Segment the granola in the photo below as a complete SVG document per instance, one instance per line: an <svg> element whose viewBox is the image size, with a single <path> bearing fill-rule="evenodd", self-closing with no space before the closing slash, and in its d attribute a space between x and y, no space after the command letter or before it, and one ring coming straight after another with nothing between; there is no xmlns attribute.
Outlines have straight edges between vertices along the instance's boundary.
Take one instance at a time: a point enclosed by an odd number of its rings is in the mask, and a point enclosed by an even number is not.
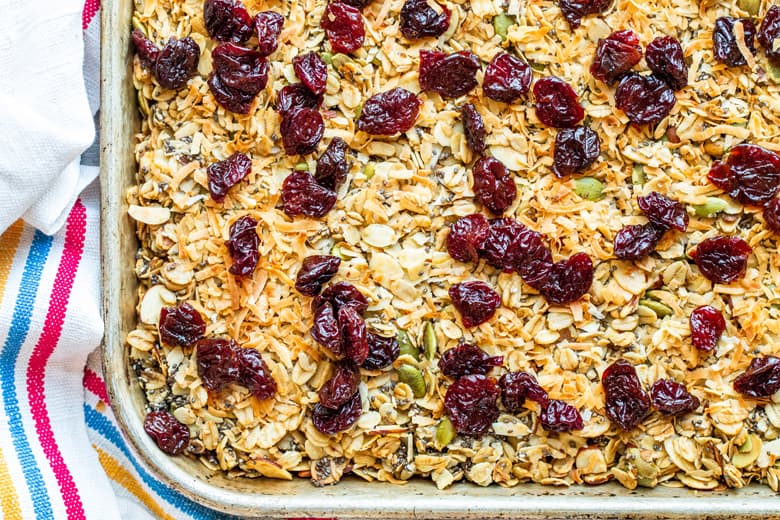
<svg viewBox="0 0 780 520"><path fill-rule="evenodd" d="M430 478L442 489L458 481L509 486L531 481L549 485L598 484L613 479L630 489L660 485L701 489L738 488L759 480L777 491L780 486L780 393L759 401L736 393L731 383L758 355L780 355L780 266L776 236L764 225L760 209L741 205L706 180L710 165L736 144L751 143L780 153L780 74L759 51L739 68L713 60L712 32L717 17L764 15L769 1L701 2L690 0L618 1L602 15L584 17L575 31L552 0L453 0L442 2L451 15L448 29L438 37L407 41L398 29L403 0L374 1L362 10L366 42L352 55L332 53L320 23L326 1L243 1L250 14L269 9L285 17L277 49L268 58L268 79L247 116L224 110L207 85L215 42L205 29L202 0L136 0L133 24L156 44L189 36L201 49L196 74L179 90L163 89L138 58L132 68L143 120L136 147L137 185L126 195L140 243L134 266L139 280L138 326L126 338L133 366L147 396L149 410L168 410L191 431L186 455L233 477L311 478L316 485L333 484L345 475L400 484L414 477ZM471 166L477 157L469 148L459 112L466 101L484 118L486 154L500 160L512 174L519 194L505 214L548 237L556 261L585 251L596 267L590 292L575 302L552 306L516 274L503 273L483 262L464 264L449 257L445 244L450 225L459 217L482 212L472 189ZM330 437L314 428L310 411L334 369L333 356L311 339L311 299L295 291L295 279L305 257L330 253L342 259L335 281L350 281L368 298L368 329L387 337L403 331L409 345L389 370L363 371L359 389L362 413L353 428ZM469 50L485 64L503 49L530 62L535 80L550 74L565 79L578 94L590 128L600 136L602 152L585 177L558 179L552 168L556 131L538 122L530 94L509 105L486 98L479 86L464 98L448 99L419 90L419 50L434 48L447 53ZM530 401L516 414L503 409L486 436L457 435L444 410L444 396L451 382L438 368L439 355L465 341L504 361L491 375L521 370L534 373L550 398L567 402L580 410L585 428L569 433L546 432L538 423L539 405ZM636 128L615 105L614 91L588 72L599 39L629 27L645 46L657 36L676 35L689 62L688 86L677 92L671 115L652 128ZM162 344L157 327L161 309L186 301L206 319L206 337L224 337L260 352L278 388L275 398L260 400L239 384L209 394L198 374L194 350ZM274 102L281 88L296 81L292 58L314 50L329 64L323 102L324 137L314 155L291 156L284 154ZM654 411L629 433L607 419L600 373L621 357L634 365L645 390L662 377L683 383L703 406L676 419ZM352 149L351 168L333 209L323 218L288 217L281 209L281 183L295 169L315 170L315 157L337 136ZM633 262L614 258L612 241L623 226L645 223L635 198L654 191L667 194L692 209L687 233L666 233L652 255ZM419 95L422 105L415 127L397 137L378 137L356 130L357 116L367 98L399 86ZM687 255L703 239L720 234L740 236L753 248L744 278L729 284L712 284ZM489 322L465 329L447 294L452 285L476 278L498 291L503 303ZM231 224L246 215L258 221L260 263L250 277L234 277L226 244ZM209 197L207 167L237 152L250 156L252 171L218 203ZM687 317L701 305L712 305L726 315L726 331L711 354L693 347Z"/></svg>

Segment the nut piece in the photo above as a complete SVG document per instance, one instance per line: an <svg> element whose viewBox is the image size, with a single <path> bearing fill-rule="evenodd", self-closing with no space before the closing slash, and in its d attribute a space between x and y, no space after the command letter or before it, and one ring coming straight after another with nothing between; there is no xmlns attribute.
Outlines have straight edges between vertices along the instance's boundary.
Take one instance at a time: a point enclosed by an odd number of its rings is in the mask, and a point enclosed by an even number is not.
<svg viewBox="0 0 780 520"><path fill-rule="evenodd" d="M162 308L176 303L176 297L174 293L169 290L163 285L154 285L145 294L140 304L139 314L142 322L148 324L155 325L159 324L160 312Z"/></svg>
<svg viewBox="0 0 780 520"><path fill-rule="evenodd" d="M581 450L576 457L576 466L581 475L599 474L607 472L607 465L603 454L599 448L586 448Z"/></svg>
<svg viewBox="0 0 780 520"><path fill-rule="evenodd" d="M424 378L420 370L412 365L404 364L399 366L397 370L398 378L400 382L405 383L411 388L415 398L420 398L425 396L426 392L426 386Z"/></svg>
<svg viewBox="0 0 780 520"><path fill-rule="evenodd" d="M170 209L160 206L148 206L130 205L128 209L128 214L136 221L149 225L160 225L166 222L170 219L171 212Z"/></svg>

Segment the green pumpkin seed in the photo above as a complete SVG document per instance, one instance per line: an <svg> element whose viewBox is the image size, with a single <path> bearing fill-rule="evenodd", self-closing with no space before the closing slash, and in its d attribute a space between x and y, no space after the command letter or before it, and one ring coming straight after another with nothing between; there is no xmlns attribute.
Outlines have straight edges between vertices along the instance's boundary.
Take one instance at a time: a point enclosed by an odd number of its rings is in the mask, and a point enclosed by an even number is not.
<svg viewBox="0 0 780 520"><path fill-rule="evenodd" d="M644 165L635 163L632 167L632 185L644 185L646 178L644 169Z"/></svg>
<svg viewBox="0 0 780 520"><path fill-rule="evenodd" d="M501 13L493 18L493 24L496 35L497 34L501 37L502 41L506 40L508 36L508 28L516 24L514 18L504 13Z"/></svg>
<svg viewBox="0 0 780 520"><path fill-rule="evenodd" d="M366 179L370 179L374 176L375 172L375 165L372 163L367 163L364 168L363 171L364 175Z"/></svg>
<svg viewBox="0 0 780 520"><path fill-rule="evenodd" d="M425 396L426 392L426 387L424 378L422 373L418 368L408 364L400 365L397 370L398 380L408 385L412 390L415 398L420 398Z"/></svg>
<svg viewBox="0 0 780 520"><path fill-rule="evenodd" d="M738 0L737 5L739 8L753 16L757 15L759 11L761 2L760 0Z"/></svg>
<svg viewBox="0 0 780 520"><path fill-rule="evenodd" d="M715 197L708 197L706 202L704 204L694 205L696 215L702 217L711 217L724 210L728 207L728 203L723 199Z"/></svg>
<svg viewBox="0 0 780 520"><path fill-rule="evenodd" d="M650 309L660 318L672 315L673 311L671 308L664 304L655 300L647 298L643 298L638 301L639 305L643 306Z"/></svg>
<svg viewBox="0 0 780 520"><path fill-rule="evenodd" d="M331 56L331 64L337 69L348 63L355 63L350 57L345 54L338 53Z"/></svg>
<svg viewBox="0 0 780 520"><path fill-rule="evenodd" d="M399 347L400 355L409 355L416 359L419 359L419 352L416 346L412 342L405 330L398 330L396 337Z"/></svg>
<svg viewBox="0 0 780 520"><path fill-rule="evenodd" d="M749 453L752 449L752 445L753 445L751 437L749 434L746 438L745 442L740 446L739 445L738 451L741 453Z"/></svg>
<svg viewBox="0 0 780 520"><path fill-rule="evenodd" d="M320 54L321 59L326 63L326 64L331 65L333 61L333 54L329 52L324 52Z"/></svg>
<svg viewBox="0 0 780 520"><path fill-rule="evenodd" d="M437 340L435 331L431 322L427 322L424 329L423 336L423 354L427 359L432 360L437 352Z"/></svg>
<svg viewBox="0 0 780 520"><path fill-rule="evenodd" d="M536 71L541 72L545 71L546 67L544 64L536 62L531 62L529 63L532 69Z"/></svg>
<svg viewBox="0 0 780 520"><path fill-rule="evenodd" d="M774 64L768 61L766 70L767 72L767 77L773 82L780 85L780 66Z"/></svg>
<svg viewBox="0 0 780 520"><path fill-rule="evenodd" d="M449 445L456 436L456 432L452 423L449 418L444 416L437 426L435 436L436 441L439 447L443 448Z"/></svg>
<svg viewBox="0 0 780 520"><path fill-rule="evenodd" d="M294 168L295 170L304 171L308 171L309 168L307 163L305 162L300 162L296 164Z"/></svg>
<svg viewBox="0 0 780 520"><path fill-rule="evenodd" d="M148 38L148 32L146 28L137 16L133 16L132 21L132 26L133 28L138 30L143 33L144 36Z"/></svg>
<svg viewBox="0 0 780 520"><path fill-rule="evenodd" d="M574 180L574 192L581 197L591 201L597 201L603 198L604 184L596 178L590 177L582 177Z"/></svg>

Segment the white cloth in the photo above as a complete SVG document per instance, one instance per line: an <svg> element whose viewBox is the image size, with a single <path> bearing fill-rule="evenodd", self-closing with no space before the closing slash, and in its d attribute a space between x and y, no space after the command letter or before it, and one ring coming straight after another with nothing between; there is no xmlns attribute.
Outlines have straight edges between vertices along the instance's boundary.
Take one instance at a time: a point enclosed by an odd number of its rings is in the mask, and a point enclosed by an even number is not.
<svg viewBox="0 0 780 520"><path fill-rule="evenodd" d="M80 156L94 140L94 127L83 74L96 65L84 61L84 39L82 15L85 0L0 0L0 127L0 233L20 217L47 234L53 234L62 226L78 195L97 174L97 169L80 168ZM93 97L97 101L97 88Z"/></svg>

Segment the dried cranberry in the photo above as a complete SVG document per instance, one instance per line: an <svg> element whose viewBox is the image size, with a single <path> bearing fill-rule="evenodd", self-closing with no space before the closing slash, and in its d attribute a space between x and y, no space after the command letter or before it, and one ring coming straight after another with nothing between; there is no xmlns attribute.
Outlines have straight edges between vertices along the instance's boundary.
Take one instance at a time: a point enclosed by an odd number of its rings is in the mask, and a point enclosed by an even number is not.
<svg viewBox="0 0 780 520"><path fill-rule="evenodd" d="M300 83L296 83L284 87L277 93L276 110L283 116L288 113L302 108L317 109L322 105L322 96L316 96L306 87Z"/></svg>
<svg viewBox="0 0 780 520"><path fill-rule="evenodd" d="M325 92L327 77L327 66L317 52L309 52L293 58L293 66L296 75L309 90L316 95L321 95Z"/></svg>
<svg viewBox="0 0 780 520"><path fill-rule="evenodd" d="M359 315L367 311L368 303L366 298L355 286L348 282L338 282L327 287L319 297L315 298L312 303L312 308L315 309L324 302L330 302L336 310L345 307L353 307Z"/></svg>
<svg viewBox="0 0 780 520"><path fill-rule="evenodd" d="M736 391L744 395L751 397L768 397L776 393L780 388L780 358L773 356L764 356L760 358L754 358L745 372L744 372L734 380L733 386Z"/></svg>
<svg viewBox="0 0 780 520"><path fill-rule="evenodd" d="M400 132L405 132L413 126L419 113L421 103L415 94L399 86L391 90L374 95L364 103L357 125L358 129L373 135L393 135Z"/></svg>
<svg viewBox="0 0 780 520"><path fill-rule="evenodd" d="M477 56L467 51L462 51L447 55L436 51L420 50L419 84L422 90L435 92L446 98L455 98L465 95L477 86L476 73L481 69L481 64Z"/></svg>
<svg viewBox="0 0 780 520"><path fill-rule="evenodd" d="M319 294L323 285L329 281L338 271L341 261L338 257L326 255L314 255L306 257L303 261L301 268L298 273L295 285L296 289L302 294L308 296L315 296Z"/></svg>
<svg viewBox="0 0 780 520"><path fill-rule="evenodd" d="M212 52L212 57L215 73L219 75L221 83L229 87L240 90L248 94L254 95L258 93L266 86L268 77L268 65L264 58L258 52L229 43L225 43L217 46Z"/></svg>
<svg viewBox="0 0 780 520"><path fill-rule="evenodd" d="M730 17L721 17L716 19L713 34L713 55L716 60L722 62L731 67L746 65L747 61L739 48L738 41L735 31L735 24L741 23L744 36L744 43L750 53L755 55L755 49L754 42L756 31L754 22L748 18L743 18L737 19Z"/></svg>
<svg viewBox="0 0 780 520"><path fill-rule="evenodd" d="M719 236L703 240L691 254L703 275L713 282L726 284L741 278L745 275L748 257L753 250L743 239L736 237Z"/></svg>
<svg viewBox="0 0 780 520"><path fill-rule="evenodd" d="M780 187L780 156L774 152L757 145L747 144L738 144L731 149L725 162L716 161L708 174L708 178L714 185L723 190L743 204L762 206L776 196Z"/></svg>
<svg viewBox="0 0 780 520"><path fill-rule="evenodd" d="M326 301L314 310L314 318L313 325L310 331L313 339L319 344L331 351L334 355L339 356L343 355L343 344L340 327L336 317L336 313L332 304Z"/></svg>
<svg viewBox="0 0 780 520"><path fill-rule="evenodd" d="M388 367L397 359L400 354L400 348L395 337L384 337L368 331L367 337L369 348L369 353L367 357L360 366L365 369L370 370L380 370Z"/></svg>
<svg viewBox="0 0 780 520"><path fill-rule="evenodd" d="M491 99L502 102L511 103L528 93L532 78L532 71L530 66L523 60L511 54L504 52L500 52L493 57L486 69L482 86L484 95Z"/></svg>
<svg viewBox="0 0 780 520"><path fill-rule="evenodd" d="M160 52L160 49L139 30L136 29L131 32L131 38L141 63L146 68L152 68Z"/></svg>
<svg viewBox="0 0 780 520"><path fill-rule="evenodd" d="M594 60L590 67L590 73L596 78L606 83L612 83L642 60L642 50L637 34L630 30L625 30L612 33L607 38L599 39Z"/></svg>
<svg viewBox="0 0 780 520"><path fill-rule="evenodd" d="M685 62L684 53L680 43L676 38L669 36L663 36L654 39L647 47L645 53L645 58L649 68L656 76L664 81L674 90L679 90L687 86L688 80L688 68Z"/></svg>
<svg viewBox="0 0 780 520"><path fill-rule="evenodd" d="M225 160L216 162L209 165L207 169L208 185L212 200L222 203L229 189L245 178L251 171L252 163L248 156L241 152L235 152Z"/></svg>
<svg viewBox="0 0 780 520"><path fill-rule="evenodd" d="M548 302L554 304L566 304L577 300L589 291L593 278L593 265L589 256L585 253L577 253L565 261L561 261L552 265L546 277L541 283L539 290Z"/></svg>
<svg viewBox="0 0 780 520"><path fill-rule="evenodd" d="M563 15L569 23L572 28L575 29L580 26L581 19L588 15L601 13L607 10L612 2L612 0L558 0L559 7Z"/></svg>
<svg viewBox="0 0 780 520"><path fill-rule="evenodd" d="M337 191L346 178L350 166L346 159L347 143L339 137L334 137L329 144L324 152L317 160L315 175L315 180L322 186L333 191Z"/></svg>
<svg viewBox="0 0 780 520"><path fill-rule="evenodd" d="M493 214L500 215L511 206L518 194L514 180L504 165L498 160L492 157L482 157L474 164L473 171L474 184L473 188L476 198Z"/></svg>
<svg viewBox="0 0 780 520"><path fill-rule="evenodd" d="M254 271L259 259L259 237L257 234L256 229L258 222L248 214L237 219L230 227L230 237L226 244L229 253L233 261L228 271L237 276L250 276Z"/></svg>
<svg viewBox="0 0 780 520"><path fill-rule="evenodd" d="M626 226L619 231L615 237L614 242L614 254L618 259L627 260L639 260L645 258L654 251L663 235L665 231L664 229L651 223L640 225L632 225Z"/></svg>
<svg viewBox="0 0 780 520"><path fill-rule="evenodd" d="M282 192L283 211L290 216L303 215L316 218L324 216L335 204L337 196L336 192L323 187L318 184L308 171L295 170L283 181Z"/></svg>
<svg viewBox="0 0 780 520"><path fill-rule="evenodd" d="M461 316L463 325L467 328L477 326L491 319L495 312L501 304L501 298L490 286L481 281L474 280L453 285L449 290L449 295L453 304Z"/></svg>
<svg viewBox="0 0 780 520"><path fill-rule="evenodd" d="M275 52L278 46L278 38L284 25L284 19L281 14L271 11L261 11L254 18L254 23L258 37L258 45L257 50L262 56L266 57Z"/></svg>
<svg viewBox="0 0 780 520"><path fill-rule="evenodd" d="M435 3L438 9L433 8L428 0L406 0L400 12L400 30L402 35L408 39L417 39L427 37L437 37L443 34L449 28L450 18L450 13L448 9L442 5L430 0L431 2Z"/></svg>
<svg viewBox="0 0 780 520"><path fill-rule="evenodd" d="M358 386L360 382L360 375L357 364L350 360L340 360L335 363L335 372L329 381L323 384L318 393L320 405L330 409L337 409L352 398L358 390Z"/></svg>
<svg viewBox="0 0 780 520"><path fill-rule="evenodd" d="M526 372L509 372L501 377L499 381L499 385L501 389L501 399L504 406L510 413L519 413L524 405L526 398L538 403L543 408L547 406L549 399L547 392L541 387L534 376Z"/></svg>
<svg viewBox="0 0 780 520"><path fill-rule="evenodd" d="M480 374L485 375L494 367L501 366L503 362L503 356L490 356L477 346L469 344L461 344L456 347L449 349L442 354L438 366L442 373L447 376L453 378L457 378L471 374Z"/></svg>
<svg viewBox="0 0 780 520"><path fill-rule="evenodd" d="M374 1L372 0L338 0L341 1L341 2L354 7L361 10L372 3Z"/></svg>
<svg viewBox="0 0 780 520"><path fill-rule="evenodd" d="M356 392L348 401L335 410L327 408L318 403L312 408L312 422L319 432L329 435L333 435L339 432L347 430L355 424L362 413L362 405L359 392Z"/></svg>
<svg viewBox="0 0 780 520"><path fill-rule="evenodd" d="M198 374L202 380L205 387L212 391L219 391L229 384L238 380L240 376L240 368L235 355L235 349L241 348L231 339L208 338L200 340L197 344L197 364Z"/></svg>
<svg viewBox="0 0 780 520"><path fill-rule="evenodd" d="M159 322L159 333L161 341L166 345L174 347L178 346L183 347L188 347L202 338L206 330L206 325L200 313L187 302L184 302L175 307L164 307L161 309Z"/></svg>
<svg viewBox="0 0 780 520"><path fill-rule="evenodd" d="M591 166L600 155L600 143L598 134L589 127L583 126L572 128L563 129L558 132L555 142L553 170L557 177L562 177L583 171Z"/></svg>
<svg viewBox="0 0 780 520"><path fill-rule="evenodd" d="M652 403L656 410L667 415L680 416L692 412L698 408L700 404L699 399L691 394L684 385L668 379L660 379L655 382L651 388Z"/></svg>
<svg viewBox="0 0 780 520"><path fill-rule="evenodd" d="M540 419L543 428L548 431L563 432L582 430L584 426L583 420L579 412L575 407L560 400L553 399L541 410Z"/></svg>
<svg viewBox="0 0 780 520"><path fill-rule="evenodd" d="M321 22L321 26L324 30L334 52L348 54L354 52L363 45L365 37L365 30L360 12L357 8L351 6L341 2L336 2L327 4Z"/></svg>
<svg viewBox="0 0 780 520"><path fill-rule="evenodd" d="M651 223L665 229L675 229L682 232L686 231L689 221L689 217L684 206L680 203L656 192L650 192L649 195L637 197L638 206Z"/></svg>
<svg viewBox="0 0 780 520"><path fill-rule="evenodd" d="M705 351L712 351L716 346L720 338L726 327L725 321L720 311L708 305L698 307L691 313L689 321L693 345L698 349Z"/></svg>
<svg viewBox="0 0 780 520"><path fill-rule="evenodd" d="M485 434L499 415L497 400L499 396L499 389L494 379L479 375L467 375L454 382L447 390L444 401L445 410L454 427L458 433L474 436Z"/></svg>
<svg viewBox="0 0 780 520"><path fill-rule="evenodd" d="M522 259L522 252L519 246L522 236L528 228L513 218L496 218L489 221L489 232L483 243L480 253L490 265L506 272L512 272L516 270Z"/></svg>
<svg viewBox="0 0 780 520"><path fill-rule="evenodd" d="M780 234L780 199L775 198L768 202L765 206L763 211L763 215L766 226L775 234Z"/></svg>
<svg viewBox="0 0 780 520"><path fill-rule="evenodd" d="M663 81L654 75L643 75L636 73L629 73L622 78L615 93L616 106L625 112L631 122L635 125L653 125L658 123L668 116L676 103L676 98L673 90Z"/></svg>
<svg viewBox="0 0 780 520"><path fill-rule="evenodd" d="M145 418L143 427L145 432L155 441L160 450L171 455L180 455L189 444L190 440L190 435L189 428L185 425L181 423L168 411L152 411Z"/></svg>
<svg viewBox="0 0 780 520"><path fill-rule="evenodd" d="M239 366L239 377L237 382L247 388L257 399L262 400L268 399L274 396L277 391L277 385L271 374L270 370L259 352L251 348L238 348L235 355Z"/></svg>
<svg viewBox="0 0 780 520"><path fill-rule="evenodd" d="M633 429L650 413L650 398L642 387L634 367L628 361L620 359L608 367L602 374L602 384L605 395L605 408L608 418L626 431Z"/></svg>
<svg viewBox="0 0 780 520"><path fill-rule="evenodd" d="M255 95L238 89L232 88L224 84L220 76L213 71L208 80L209 87L212 94L219 105L232 112L240 114L247 114L251 111L252 105L255 99Z"/></svg>
<svg viewBox="0 0 780 520"><path fill-rule="evenodd" d="M768 59L775 65L780 65L780 46L776 46L776 42L780 39L780 6L776 5L771 5L767 11L758 31L757 38L760 44L764 47L764 51Z"/></svg>
<svg viewBox="0 0 780 520"><path fill-rule="evenodd" d="M536 289L541 291L545 285L548 276L554 265L552 258L552 253L544 241L544 236L537 232L526 228L519 236L517 243L517 249L519 253L519 263L515 268L525 283Z"/></svg>
<svg viewBox="0 0 780 520"><path fill-rule="evenodd" d="M576 126L584 117L584 110L580 104L576 93L570 85L558 77L551 76L540 79L534 84L533 91L536 101L535 109L537 118L545 125L557 128L568 128Z"/></svg>
<svg viewBox="0 0 780 520"><path fill-rule="evenodd" d="M470 103L466 103L461 108L460 112L467 144L472 151L478 154L484 153L485 148L485 131L484 122L480 114L477 110L474 105Z"/></svg>
<svg viewBox="0 0 780 520"><path fill-rule="evenodd" d="M200 49L197 43L190 37L178 39L172 37L164 47L159 52L152 71L154 76L162 88L176 90L187 84L188 80L196 74L200 55Z"/></svg>
<svg viewBox="0 0 780 520"><path fill-rule="evenodd" d="M282 119L280 130L285 151L289 155L303 155L314 152L324 133L324 122L320 113L314 109L304 108L285 113Z"/></svg>
<svg viewBox="0 0 780 520"><path fill-rule="evenodd" d="M207 389L216 392L221 390L230 383L238 383L244 385L258 399L268 399L276 393L277 387L269 370L258 351L250 348L243 348L231 339L210 338L200 340L197 345L197 363L198 373Z"/></svg>
<svg viewBox="0 0 780 520"><path fill-rule="evenodd" d="M459 218L451 227L446 240L447 249L451 257L462 262L477 262L479 258L479 251L483 246L488 236L490 229L487 219L480 214L473 214Z"/></svg>
<svg viewBox="0 0 780 520"><path fill-rule="evenodd" d="M223 42L245 43L253 35L253 20L241 3L235 0L205 0L203 10L205 26L209 35L216 40Z"/></svg>
<svg viewBox="0 0 780 520"><path fill-rule="evenodd" d="M337 317L341 330L345 356L358 364L363 363L368 356L369 350L366 327L365 322L353 306L346 306L338 309L337 313Z"/></svg>

